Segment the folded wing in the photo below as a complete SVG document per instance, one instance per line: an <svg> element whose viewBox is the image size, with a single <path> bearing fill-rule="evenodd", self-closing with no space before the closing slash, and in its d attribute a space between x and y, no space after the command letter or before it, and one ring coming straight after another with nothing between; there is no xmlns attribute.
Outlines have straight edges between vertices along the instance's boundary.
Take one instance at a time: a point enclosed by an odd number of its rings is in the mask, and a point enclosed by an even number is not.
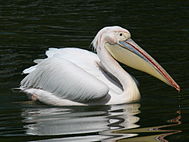
<svg viewBox="0 0 189 142"><path fill-rule="evenodd" d="M49 58L45 59L38 64L32 72L31 72L23 79L21 83L21 87L26 88L35 88L44 90L50 92L59 97L70 100L80 102L85 102L96 99L99 99L106 96L108 93L109 89L103 82L99 80L94 76L90 74L75 64L63 58L59 58L59 57L54 56Z"/></svg>

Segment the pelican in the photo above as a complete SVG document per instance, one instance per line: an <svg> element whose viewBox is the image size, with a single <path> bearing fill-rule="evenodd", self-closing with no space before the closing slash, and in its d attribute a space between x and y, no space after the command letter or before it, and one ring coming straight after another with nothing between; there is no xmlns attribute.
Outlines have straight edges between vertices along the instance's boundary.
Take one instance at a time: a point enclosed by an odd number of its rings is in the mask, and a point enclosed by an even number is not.
<svg viewBox="0 0 189 142"><path fill-rule="evenodd" d="M135 79L127 72L123 69L119 63L120 62L130 67L147 73L153 76L180 91L180 87L172 78L153 58L131 39L131 35L129 31L119 26L108 26L110 27L105 27L98 32L91 44L95 49L97 54L89 51L77 48L65 48L59 49L55 48L51 48L46 51L47 58L34 60L37 64L23 71L24 74L28 74L21 82L20 89L31 97L31 99L39 101L46 104L58 106L75 105L101 105L120 104L134 102L140 100L140 93Z"/></svg>

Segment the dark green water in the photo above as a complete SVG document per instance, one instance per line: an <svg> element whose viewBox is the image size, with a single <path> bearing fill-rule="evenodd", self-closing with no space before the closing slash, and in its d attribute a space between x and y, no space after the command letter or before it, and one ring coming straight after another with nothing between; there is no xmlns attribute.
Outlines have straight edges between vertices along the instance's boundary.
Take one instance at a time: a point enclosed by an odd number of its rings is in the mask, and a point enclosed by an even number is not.
<svg viewBox="0 0 189 142"><path fill-rule="evenodd" d="M0 105L0 141L50 141L82 141L122 141L137 142L166 141L185 142L189 140L189 75L188 71L189 67L189 8L189 2L181 0L161 0L157 1L117 0L104 1L96 0L70 0L66 2L62 0L52 1L33 0L27 1L22 0L12 1L7 0L0 2ZM37 58L44 58L44 52L50 47L75 47L84 48L90 51L89 45L98 30L107 25L119 25L128 29L132 34L132 38L147 51L166 69L182 88L180 93L158 80L146 74L125 67L126 70L135 76L140 83L140 90L142 95L142 99L139 103L111 106L77 107L52 107L41 104L37 104L29 102L26 96L22 93L12 91L11 88L19 87L19 83L24 76L21 74L23 69L33 65L32 61Z"/></svg>

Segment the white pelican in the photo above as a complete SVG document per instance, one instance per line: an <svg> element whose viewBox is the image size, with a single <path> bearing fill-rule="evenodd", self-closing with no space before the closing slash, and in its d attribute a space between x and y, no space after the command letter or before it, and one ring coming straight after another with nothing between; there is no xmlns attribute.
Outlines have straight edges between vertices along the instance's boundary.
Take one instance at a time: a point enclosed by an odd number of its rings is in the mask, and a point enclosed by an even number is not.
<svg viewBox="0 0 189 142"><path fill-rule="evenodd" d="M46 104L61 106L68 105L86 105L119 104L133 102L140 99L140 94L136 82L120 65L117 61L136 69L147 73L159 79L169 85L175 87L179 92L180 87L162 67L146 52L131 39L131 35L129 31L119 26L109 26L111 27L106 27L100 30L92 42L93 47L97 50L97 54L77 48L65 48L61 49L51 48L46 52L47 58L35 60L36 65L24 70L23 73L28 74L21 82L20 90L30 95L32 99L41 101Z"/></svg>

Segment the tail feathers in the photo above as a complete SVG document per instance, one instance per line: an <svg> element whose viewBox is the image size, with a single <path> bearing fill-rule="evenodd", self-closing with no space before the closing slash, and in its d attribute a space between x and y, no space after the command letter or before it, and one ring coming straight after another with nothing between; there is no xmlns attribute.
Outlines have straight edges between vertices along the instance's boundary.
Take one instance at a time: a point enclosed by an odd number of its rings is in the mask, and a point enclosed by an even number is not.
<svg viewBox="0 0 189 142"><path fill-rule="evenodd" d="M22 91L24 89L20 87L16 88L11 88L11 91L16 92Z"/></svg>

